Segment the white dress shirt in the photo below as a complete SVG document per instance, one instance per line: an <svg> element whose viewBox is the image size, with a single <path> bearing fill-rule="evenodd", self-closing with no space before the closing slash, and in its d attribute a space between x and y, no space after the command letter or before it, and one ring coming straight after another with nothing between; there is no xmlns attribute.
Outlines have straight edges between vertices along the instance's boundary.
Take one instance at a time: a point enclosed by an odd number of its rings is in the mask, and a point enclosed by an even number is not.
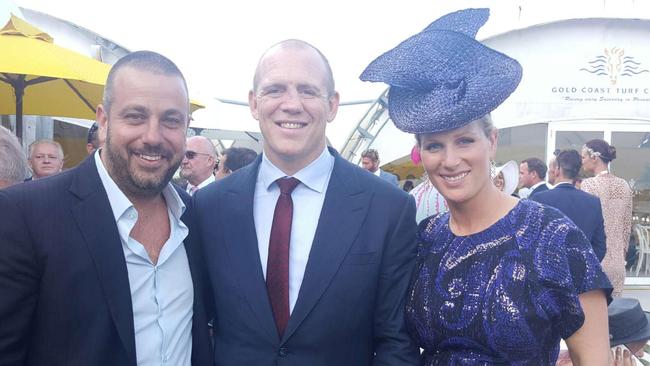
<svg viewBox="0 0 650 366"><path fill-rule="evenodd" d="M559 186L560 185L565 184L572 185L573 187L573 183L571 182L560 182L558 183L557 183L551 187L549 187L549 189L553 189Z"/></svg>
<svg viewBox="0 0 650 366"><path fill-rule="evenodd" d="M210 175L207 179L202 182L197 186L197 190L203 188L209 184L215 181L215 178L213 174L210 174ZM186 192L191 195L195 192L191 192L192 187L194 187L195 186L188 182L186 189Z"/></svg>
<svg viewBox="0 0 650 366"><path fill-rule="evenodd" d="M309 255L334 164L334 158L325 147L321 155L313 162L292 176L302 182L292 191L293 211L289 255L289 297L290 313L293 311L304 275ZM281 191L275 181L287 175L278 168L263 154L256 182L253 208L255 226L258 242L258 248L263 272L266 279L266 273L270 235L276 203Z"/></svg>
<svg viewBox="0 0 650 366"><path fill-rule="evenodd" d="M138 213L132 204L109 175L102 162L99 150L95 155L95 161L103 186L107 193L117 226L126 263L132 302L137 362L138 366L190 365L192 349L193 285L186 252L183 242L188 233L188 227L179 219L186 208L180 197L169 183L162 192L167 205L170 224L170 236L161 249L157 263L153 264L143 245L131 237L130 233L138 219Z"/></svg>

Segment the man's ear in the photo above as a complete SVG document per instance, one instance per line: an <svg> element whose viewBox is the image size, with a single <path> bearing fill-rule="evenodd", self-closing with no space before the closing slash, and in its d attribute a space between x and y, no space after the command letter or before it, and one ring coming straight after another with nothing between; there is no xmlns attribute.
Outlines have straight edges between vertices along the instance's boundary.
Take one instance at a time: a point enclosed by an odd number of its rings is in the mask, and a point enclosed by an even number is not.
<svg viewBox="0 0 650 366"><path fill-rule="evenodd" d="M96 111L96 120L98 127L98 137L99 141L105 141L106 137L107 130L108 116L108 111L104 108L103 104L98 104Z"/></svg>
<svg viewBox="0 0 650 366"><path fill-rule="evenodd" d="M329 122L333 121L336 116L338 109L340 100L340 96L338 92L334 92L334 93L328 100L329 107L329 111L327 121Z"/></svg>
<svg viewBox="0 0 650 366"><path fill-rule="evenodd" d="M250 90L248 95L249 105L250 110L252 115L254 119L259 121L259 114L257 108L257 98L256 94L254 90Z"/></svg>

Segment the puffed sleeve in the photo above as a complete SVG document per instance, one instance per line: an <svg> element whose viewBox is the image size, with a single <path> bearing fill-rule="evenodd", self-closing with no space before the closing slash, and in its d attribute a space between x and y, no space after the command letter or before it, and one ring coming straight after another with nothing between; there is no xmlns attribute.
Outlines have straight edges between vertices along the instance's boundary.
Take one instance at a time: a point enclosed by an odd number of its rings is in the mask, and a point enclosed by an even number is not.
<svg viewBox="0 0 650 366"><path fill-rule="evenodd" d="M537 278L534 282L534 300L538 315L549 322L555 329L555 333L566 339L581 327L584 321L584 314L581 307L578 296L583 293L598 289L604 290L606 297L610 301L612 287L589 243L583 233L569 220L557 210L547 207L543 215L541 228L536 249L533 256L533 275Z"/></svg>

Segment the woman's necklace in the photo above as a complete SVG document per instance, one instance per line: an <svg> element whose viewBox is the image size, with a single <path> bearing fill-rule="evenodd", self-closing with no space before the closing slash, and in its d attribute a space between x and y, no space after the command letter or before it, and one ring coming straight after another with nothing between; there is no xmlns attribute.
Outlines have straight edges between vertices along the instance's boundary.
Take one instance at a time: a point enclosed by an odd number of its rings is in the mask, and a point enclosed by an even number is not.
<svg viewBox="0 0 650 366"><path fill-rule="evenodd" d="M598 176L610 173L607 171L609 170L604 170L600 172L595 175Z"/></svg>

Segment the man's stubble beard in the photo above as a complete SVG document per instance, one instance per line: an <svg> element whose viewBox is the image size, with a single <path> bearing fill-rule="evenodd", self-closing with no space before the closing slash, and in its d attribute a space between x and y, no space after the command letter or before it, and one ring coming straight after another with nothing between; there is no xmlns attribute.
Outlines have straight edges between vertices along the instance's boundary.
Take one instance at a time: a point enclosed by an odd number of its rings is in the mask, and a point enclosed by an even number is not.
<svg viewBox="0 0 650 366"><path fill-rule="evenodd" d="M138 172L130 169L128 160L125 160L118 152L112 149L110 130L107 134L105 144L101 150L107 154L107 167L111 176L122 191L129 197L135 197L146 198L153 197L161 193L164 188L170 181L182 161L182 156L176 161L172 161L170 167L160 179L139 177ZM147 147L145 144L145 151L149 153L160 153L163 160L172 155L163 149L156 147ZM132 156L129 152L128 147L125 147L128 158Z"/></svg>

